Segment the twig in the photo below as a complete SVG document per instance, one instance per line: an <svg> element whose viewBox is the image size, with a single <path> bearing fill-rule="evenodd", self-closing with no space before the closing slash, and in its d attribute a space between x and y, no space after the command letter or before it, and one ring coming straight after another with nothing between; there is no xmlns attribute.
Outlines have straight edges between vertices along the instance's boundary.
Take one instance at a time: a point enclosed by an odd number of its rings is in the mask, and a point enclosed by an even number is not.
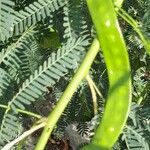
<svg viewBox="0 0 150 150"><path fill-rule="evenodd" d="M89 80L91 80L91 82L97 93L104 101L104 98L100 91L99 90L94 82L90 76L89 75Z"/></svg>
<svg viewBox="0 0 150 150"><path fill-rule="evenodd" d="M24 133L17 138L11 142L5 145L2 149L3 150L10 150L11 146L12 147L22 140L30 135L37 130L39 130L39 129L44 127L46 124L46 122L42 122L42 123L36 126L35 126L29 130L24 132Z"/></svg>
<svg viewBox="0 0 150 150"><path fill-rule="evenodd" d="M32 112L26 111L19 109L17 109L18 112L24 114L34 117L39 119L43 117L39 115ZM0 104L0 108L8 109L8 106Z"/></svg>
<svg viewBox="0 0 150 150"><path fill-rule="evenodd" d="M94 88L92 80L88 74L86 77L86 79L89 85L91 91L93 103L94 110L94 114L95 116L98 112L98 108L97 99L95 88Z"/></svg>

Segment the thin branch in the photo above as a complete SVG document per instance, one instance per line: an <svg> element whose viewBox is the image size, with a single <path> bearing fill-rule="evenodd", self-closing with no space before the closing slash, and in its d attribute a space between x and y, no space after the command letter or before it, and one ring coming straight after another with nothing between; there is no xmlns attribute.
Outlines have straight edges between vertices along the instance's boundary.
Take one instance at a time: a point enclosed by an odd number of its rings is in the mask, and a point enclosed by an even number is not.
<svg viewBox="0 0 150 150"><path fill-rule="evenodd" d="M91 82L97 93L104 101L104 97L103 96L94 82L90 76L89 75L89 80L92 80L89 82Z"/></svg>
<svg viewBox="0 0 150 150"><path fill-rule="evenodd" d="M42 122L42 123L36 126L35 126L29 130L24 132L23 134L11 142L5 145L2 149L3 150L10 150L11 148L12 147L17 144L17 143L21 141L25 138L32 134L34 132L40 129L41 128L43 128L46 124L46 122Z"/></svg>
<svg viewBox="0 0 150 150"><path fill-rule="evenodd" d="M26 111L19 109L17 109L18 112L24 114L34 117L39 119L43 117L39 115L32 112ZM8 106L0 104L0 108L8 109Z"/></svg>
<svg viewBox="0 0 150 150"><path fill-rule="evenodd" d="M95 89L93 85L93 83L89 75L88 76L87 74L86 79L89 85L91 91L93 103L94 110L94 114L95 116L98 112L98 109L97 98Z"/></svg>
<svg viewBox="0 0 150 150"><path fill-rule="evenodd" d="M120 13L118 10L117 12L119 15L121 17L130 25L132 26L135 31L136 31L140 38L143 44L143 45L145 48L148 54L150 54L150 41L146 40L146 39L143 35L136 20L133 19L127 12L120 8Z"/></svg>

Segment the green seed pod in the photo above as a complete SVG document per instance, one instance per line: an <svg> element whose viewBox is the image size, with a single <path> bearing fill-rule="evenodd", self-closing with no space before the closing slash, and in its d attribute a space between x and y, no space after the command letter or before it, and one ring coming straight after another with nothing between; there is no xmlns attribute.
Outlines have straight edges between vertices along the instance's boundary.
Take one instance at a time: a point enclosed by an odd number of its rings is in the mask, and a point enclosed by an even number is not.
<svg viewBox="0 0 150 150"><path fill-rule="evenodd" d="M85 147L86 150L89 148L89 150L91 149L91 146L96 146L102 150L111 148L117 140L124 126L128 116L129 110L131 103L131 85L130 68L128 55L125 43L120 29L112 1L113 0L87 0L87 2L92 19L95 26L99 41L103 52L105 63L106 63L109 80L109 90L107 98L107 101L103 117L97 130L90 146Z"/></svg>

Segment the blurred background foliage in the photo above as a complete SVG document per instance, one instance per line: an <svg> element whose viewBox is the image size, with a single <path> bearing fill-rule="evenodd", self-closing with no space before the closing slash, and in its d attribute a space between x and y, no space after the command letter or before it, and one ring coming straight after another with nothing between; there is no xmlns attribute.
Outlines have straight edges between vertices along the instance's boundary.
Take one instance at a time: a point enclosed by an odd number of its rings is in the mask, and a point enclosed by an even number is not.
<svg viewBox="0 0 150 150"><path fill-rule="evenodd" d="M76 38L86 36L86 40L90 43L95 36L95 32L86 4L86 0L65 0L65 4L56 11L52 12L52 14L37 22L33 30L34 34L32 39L28 40L28 49L25 50L25 54L28 66L28 71L24 71L22 66L20 71L16 73L12 72L11 69L4 64L1 64L1 68L7 70L13 78L11 83L3 94L3 96L0 100L0 104L6 104L12 99L13 95L17 93L24 80L28 78L32 74L34 74L35 70L54 52L64 44L65 44L69 47L66 43L70 37ZM150 150L150 56L146 53L141 41L137 34L130 25L126 23L123 19L119 17L120 24L128 49L132 71L133 87L133 101L129 117L126 125L118 141L113 148L115 150ZM53 133L52 140L47 144L47 149L64 149L66 142L70 149L78 149L89 142L94 133L98 120L102 116L105 104L105 99L107 95L108 87L108 81L105 63L103 59L103 55L100 51L95 60L90 72L91 77L103 95L102 97L97 96L98 106L98 114L94 116L91 92L88 84L86 80L82 82L58 123ZM79 61L72 66L72 68L52 87L47 87L46 92L37 99L39 100L26 107L29 110L35 112L43 116L47 116L50 110L54 107L77 67L87 50L81 53ZM122 8L138 22L141 30L145 37L150 40L150 0L125 0ZM37 0L14 0L15 4L13 8L17 11L23 10ZM20 119L23 123L20 132L30 128L35 121L33 118L22 115ZM33 149L35 143L40 133L40 131L27 139L22 149ZM1 52L11 44L16 42L21 35L21 32L19 35L13 36L6 40L0 42ZM0 118L3 118L4 111L0 109ZM23 60L24 56L25 55L19 54L17 55ZM90 44L88 44L83 48L87 49ZM23 66L26 62L21 62Z"/></svg>

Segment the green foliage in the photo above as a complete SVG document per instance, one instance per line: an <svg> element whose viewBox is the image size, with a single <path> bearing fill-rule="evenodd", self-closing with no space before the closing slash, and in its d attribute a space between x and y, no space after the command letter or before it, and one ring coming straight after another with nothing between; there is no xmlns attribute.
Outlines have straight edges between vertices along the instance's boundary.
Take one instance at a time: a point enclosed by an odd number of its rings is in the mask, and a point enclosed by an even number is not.
<svg viewBox="0 0 150 150"><path fill-rule="evenodd" d="M25 0L24 1L18 0L0 0L0 107L5 104L8 108L0 110L0 120L1 124L0 131L0 149L5 145L19 136L29 127L33 125L35 121L31 116L29 119L31 124L26 121L27 115L23 115L19 113L18 109L29 111L45 116L44 110L46 109L45 105L39 113L38 104L49 104L48 110L52 110L71 78L86 53L87 48L90 46L91 41L95 35L95 31L92 24L85 0L39 0L35 1ZM120 22L127 44L129 50L133 82L133 103L127 123L122 134L113 149L137 149L150 150L150 102L150 88L149 79L150 61L149 57L145 52L143 45L137 34L120 18ZM104 110L105 100L108 90L108 78L105 64L103 59L103 55L100 51L91 69L90 74L97 86L101 91L104 98L97 96L98 106L98 115L94 116L91 92L87 82L85 80L77 90L68 106L59 121L53 133L54 138L62 138L66 135L72 143L74 137L80 136L87 140L76 145L81 148L86 142L89 142L94 133L95 129L98 124L98 118L101 118ZM149 0L144 1L140 0L134 0L130 1L126 0L123 6L128 12L133 17L141 23L141 28L144 35L149 39L150 12L149 10L150 4ZM72 124L76 129L68 134L67 130ZM52 88L52 93L48 91L48 87ZM54 28L54 33L49 30Z"/></svg>
<svg viewBox="0 0 150 150"><path fill-rule="evenodd" d="M12 34L18 35L24 31L26 31L24 30L32 25L36 25L35 24L48 16L50 16L52 13L53 12L59 9L59 7L63 6L65 2L56 0L49 1L47 0L40 0L36 2L34 2L28 6L23 9L25 10L15 11L16 10L12 9L12 6L14 6L14 2L10 0L8 1L1 1L1 9L0 16L2 16L1 25L1 39L2 41L7 40L10 36L11 38ZM4 20L5 19L7 20Z"/></svg>
<svg viewBox="0 0 150 150"><path fill-rule="evenodd" d="M136 104L134 102L131 108L131 112L129 116L129 120L127 125L126 125L123 133L122 140L125 141L126 145L128 149L144 149L148 150L149 148L149 140L150 136L148 128L149 125L144 123L145 121L145 117L144 119L142 115L142 111L144 112L145 110L146 116L145 116L147 119L148 112L144 109L148 106L142 106L140 107Z"/></svg>

